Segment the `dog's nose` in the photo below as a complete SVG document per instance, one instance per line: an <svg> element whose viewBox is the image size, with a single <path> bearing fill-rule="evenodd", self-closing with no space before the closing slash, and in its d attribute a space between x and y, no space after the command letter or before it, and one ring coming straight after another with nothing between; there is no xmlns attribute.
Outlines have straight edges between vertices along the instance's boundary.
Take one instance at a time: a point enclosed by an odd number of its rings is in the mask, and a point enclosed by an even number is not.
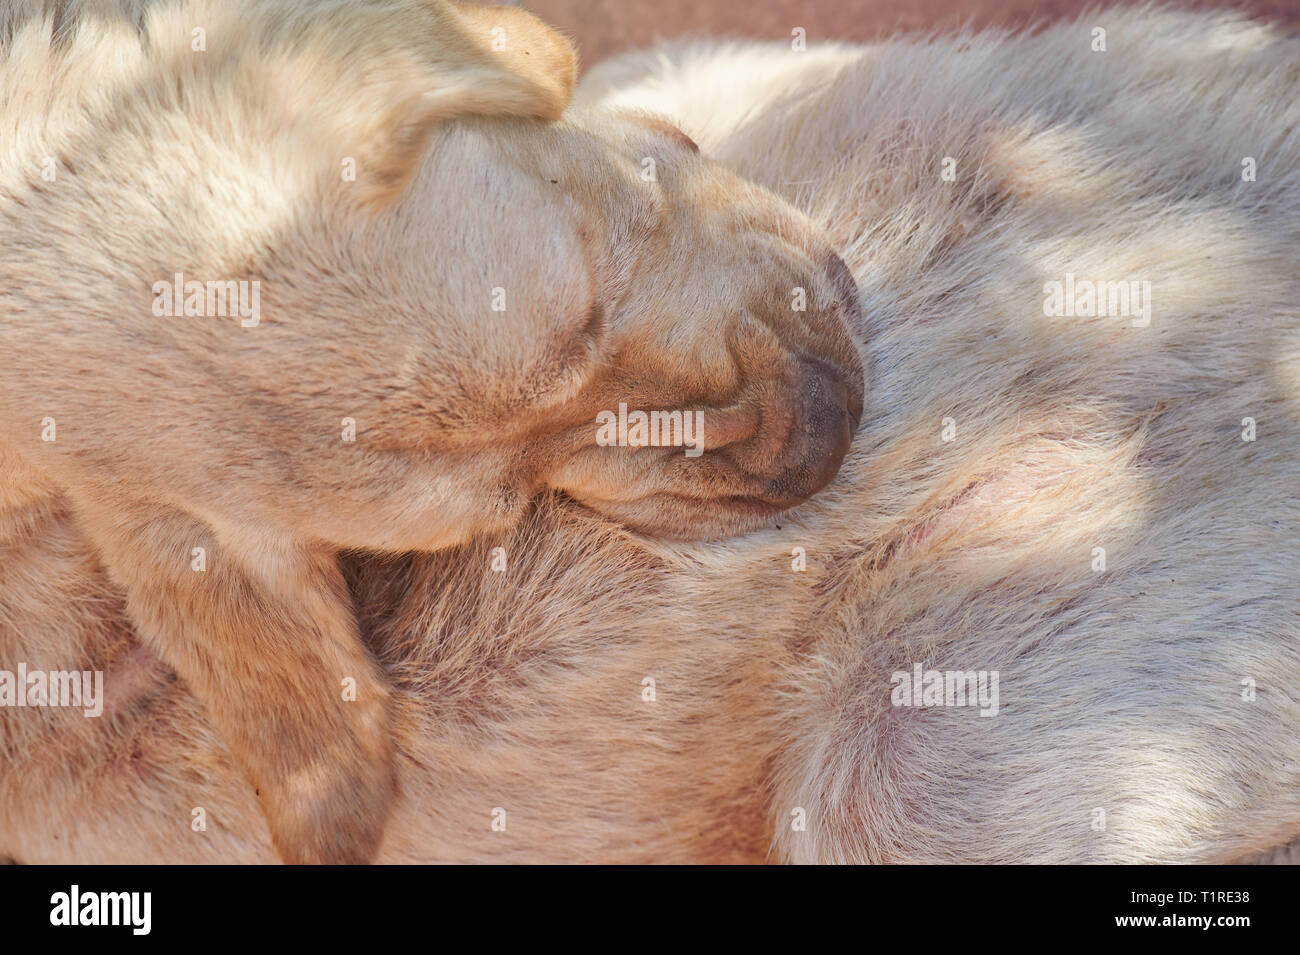
<svg viewBox="0 0 1300 955"><path fill-rule="evenodd" d="M776 462L781 469L770 477L764 497L775 503L790 507L828 485L838 471L862 417L864 394L863 371L850 332L861 324L857 285L841 257L829 251L823 259L825 273L835 291L836 305L821 315L813 338L806 341L796 362L789 393L796 397L787 435Z"/></svg>
<svg viewBox="0 0 1300 955"><path fill-rule="evenodd" d="M769 319L770 327L779 328L784 354L752 376L748 400L709 420L704 439L707 449L723 449L752 496L772 511L797 505L830 483L838 471L862 417L864 402L864 373L852 332L862 326L857 287L848 268L838 256L828 251L822 259L831 294L822 294L820 307L809 311L807 320L791 324L784 312ZM743 354L744 344L735 349Z"/></svg>
<svg viewBox="0 0 1300 955"><path fill-rule="evenodd" d="M835 476L847 452L863 412L863 383L861 373L845 370L824 358L800 355L789 360L783 375L762 385L757 401L739 406L730 413L710 419L705 430L706 446L712 449L724 448L754 497L773 510L794 506L826 486Z"/></svg>
<svg viewBox="0 0 1300 955"><path fill-rule="evenodd" d="M820 359L800 357L797 367L797 406L790 418L790 427L763 496L774 504L792 506L822 489L834 478L847 452L862 416L863 406L863 384L860 376L848 373Z"/></svg>

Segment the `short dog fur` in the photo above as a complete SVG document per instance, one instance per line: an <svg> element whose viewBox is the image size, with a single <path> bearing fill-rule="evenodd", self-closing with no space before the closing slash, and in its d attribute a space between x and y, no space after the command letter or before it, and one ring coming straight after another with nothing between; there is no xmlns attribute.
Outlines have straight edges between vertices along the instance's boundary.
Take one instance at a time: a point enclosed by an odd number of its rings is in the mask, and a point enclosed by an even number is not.
<svg viewBox="0 0 1300 955"><path fill-rule="evenodd" d="M400 797L379 856L386 861L1210 862L1240 859L1300 834L1300 593L1300 461L1300 42L1238 17L1141 9L1103 12L1027 36L990 34L794 52L783 46L689 46L610 63L585 80L578 101L653 108L679 123L706 151L790 199L833 234L862 291L857 340L867 359L867 406L851 452L830 488L776 525L721 543L672 544L641 537L556 495L544 498L518 528L432 555L346 562L361 626L394 685ZM68 510L51 504L8 526L1 657L107 670L113 719L87 720L64 711L0 712L7 757L0 783L0 852L31 861L271 861L254 800L192 695L129 633L121 600ZM1000 671L1000 712L891 706L891 673L925 667ZM1045 316L1044 285L1067 274L1151 281L1151 320ZM184 826L197 806L208 810L205 833ZM1091 50L1093 28L1107 29L1107 52ZM492 571L493 547L509 555L505 572ZM1242 181L1245 157L1257 162L1255 181Z"/></svg>
<svg viewBox="0 0 1300 955"><path fill-rule="evenodd" d="M843 265L805 216L707 159L675 128L643 115L599 110L556 121L571 96L575 58L568 42L523 11L421 0L18 3L0 15L0 123L0 345L8 356L0 384L0 508L9 522L55 502L75 512L139 632L201 699L264 806L274 843L288 861L364 861L374 856L394 793L387 685L363 647L337 558L339 550L431 551L511 527L543 488L558 489L600 511L657 534L708 537L753 528L823 486L839 465L861 410L862 368L845 326L857 297ZM624 403L637 410L700 410L705 453L597 446L596 414ZM259 286L258 316L160 315L158 287L176 277Z"/></svg>

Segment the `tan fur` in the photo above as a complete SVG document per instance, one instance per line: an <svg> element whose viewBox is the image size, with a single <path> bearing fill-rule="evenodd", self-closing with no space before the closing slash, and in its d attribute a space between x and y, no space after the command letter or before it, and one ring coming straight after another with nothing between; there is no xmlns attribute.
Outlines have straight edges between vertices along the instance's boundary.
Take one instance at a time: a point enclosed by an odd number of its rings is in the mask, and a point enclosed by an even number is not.
<svg viewBox="0 0 1300 955"><path fill-rule="evenodd" d="M28 522L23 508L68 507L79 518L137 630L199 697L262 800L276 845L289 861L362 861L374 854L393 794L388 688L363 647L335 555L342 549L435 550L513 525L536 493L551 487L652 532L705 537L756 527L824 485L838 467L861 408L861 365L843 324L857 297L831 247L800 214L706 159L677 131L635 114L589 113L551 126L571 94L575 60L567 42L523 11L404 0L353 3L294 0L17 4L0 23L0 99L6 132L0 166L0 345L10 358L0 385L1 500L13 521ZM596 414L624 402L637 410L702 410L707 453L597 446ZM259 282L259 316L159 316L157 285L178 273L192 280ZM657 179L639 177L642 157L657 158ZM806 292L807 311L791 309L793 287ZM669 267L698 259L708 271Z"/></svg>
<svg viewBox="0 0 1300 955"><path fill-rule="evenodd" d="M346 570L363 630L395 685L401 795L381 860L1226 862L1289 841L1300 832L1300 623L1295 568L1300 558L1300 272L1300 43L1236 18L1139 10L1104 13L1030 37L983 36L795 53L783 47L686 47L597 69L578 98L655 107L716 156L789 198L834 232L862 292L869 403L849 457L830 488L775 527L714 544L667 544L638 537L557 497L544 500L520 527L433 556L350 559ZM125 683L111 722L76 719L66 732L0 711L9 760L0 782L0 852L31 861L264 861L271 858L254 803L189 694L122 634L119 607L68 513L50 509L13 531L4 558L4 659L99 660ZM1044 317L1042 285L1068 271L1104 279L1150 278L1152 323ZM913 665L1001 671L1001 713L891 707L890 675ZM1108 28L1109 52L1088 49L1093 25ZM194 806L214 820L203 834L186 828ZM1258 181L1241 182L1241 157L1258 158ZM957 182L940 180L942 157L956 158ZM510 555L506 573L489 569L496 545ZM1241 441L1242 418L1258 420L1258 440ZM1108 570L1093 572L1093 547L1107 549ZM792 549L804 548L808 569L792 571ZM506 831L491 830L495 808L507 810ZM942 418L955 418L956 438L942 441Z"/></svg>

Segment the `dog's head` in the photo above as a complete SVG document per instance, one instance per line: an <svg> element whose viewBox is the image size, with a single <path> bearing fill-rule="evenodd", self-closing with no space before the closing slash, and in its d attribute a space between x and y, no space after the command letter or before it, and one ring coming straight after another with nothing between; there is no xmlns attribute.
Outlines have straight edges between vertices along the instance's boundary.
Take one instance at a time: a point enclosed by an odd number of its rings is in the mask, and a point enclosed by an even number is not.
<svg viewBox="0 0 1300 955"><path fill-rule="evenodd" d="M582 321L567 327L575 360L557 388L520 419L539 478L604 513L653 533L681 537L723 536L754 525L816 492L835 475L862 413L863 370L849 331L857 312L857 291L846 267L809 221L787 205L705 157L690 139L663 119L637 113L573 112L529 141L519 171L553 190L558 198L547 219L551 236L566 229L581 290L561 312ZM532 326L557 329L541 311ZM546 234L539 219L529 236Z"/></svg>
<svg viewBox="0 0 1300 955"><path fill-rule="evenodd" d="M505 450L497 480L527 494L548 485L639 529L677 538L721 536L748 528L812 495L835 475L862 412L863 370L850 333L858 305L853 279L823 236L799 212L707 158L683 132L659 117L632 111L573 111L550 123L551 95L523 95L499 84L507 118L464 115L432 121L402 194L376 213L386 259L413 267L405 281L422 283L435 314L423 326L438 339L437 361L455 366L455 391L425 394L419 408L436 407L447 427L434 440L445 451ZM461 8L474 25L468 35L485 44L504 36L505 48L492 54L501 69L527 68L548 91L569 91L573 72L561 38L534 20L521 38L522 13L510 11L515 26L498 31L496 8ZM431 372L426 381L439 389L448 376ZM401 182L409 173L389 169L387 179ZM528 102L548 104L528 119ZM549 68L537 71L539 48Z"/></svg>
<svg viewBox="0 0 1300 955"><path fill-rule="evenodd" d="M113 281L137 296L154 284L154 297L125 335L120 322L81 322L65 340L130 388L147 382L149 406L165 421L148 453L123 453L139 424L104 413L102 452L86 466L155 483L160 492L218 517L249 497L267 501L265 515L344 546L399 548L446 544L508 521L534 493L549 486L640 529L671 536L716 537L745 529L817 492L836 472L862 410L863 373L849 329L857 304L853 281L826 241L800 213L706 158L682 132L649 114L603 111L565 113L575 80L575 53L564 38L522 10L429 0L193 0L180 4L140 4L136 20L67 31L64 95L92 105L87 122L68 133L67 156L80 165L70 185L42 188L61 229L51 241L69 262L86 259L83 235L131 234L110 251ZM258 315L251 321L196 320L169 312L189 291L156 292L176 272L188 280L258 283ZM63 281L98 303L127 295ZM343 421L355 422L355 441L339 441Z"/></svg>

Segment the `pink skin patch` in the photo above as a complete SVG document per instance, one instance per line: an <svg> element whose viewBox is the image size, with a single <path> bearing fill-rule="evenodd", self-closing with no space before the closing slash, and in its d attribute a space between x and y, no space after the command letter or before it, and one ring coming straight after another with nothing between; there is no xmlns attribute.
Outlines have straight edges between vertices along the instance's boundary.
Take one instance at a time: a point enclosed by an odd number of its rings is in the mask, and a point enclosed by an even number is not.
<svg viewBox="0 0 1300 955"><path fill-rule="evenodd" d="M170 669L149 649L137 642L133 644L130 650L112 663L105 673L104 696L105 713L124 714L134 707L145 702L173 677Z"/></svg>
<svg viewBox="0 0 1300 955"><path fill-rule="evenodd" d="M1062 482L1066 476L1029 463L997 471L985 478L974 482L910 533L895 552L894 559L910 557L927 542L937 542L969 526L986 521L995 520L1010 508L1030 503L1037 494Z"/></svg>

